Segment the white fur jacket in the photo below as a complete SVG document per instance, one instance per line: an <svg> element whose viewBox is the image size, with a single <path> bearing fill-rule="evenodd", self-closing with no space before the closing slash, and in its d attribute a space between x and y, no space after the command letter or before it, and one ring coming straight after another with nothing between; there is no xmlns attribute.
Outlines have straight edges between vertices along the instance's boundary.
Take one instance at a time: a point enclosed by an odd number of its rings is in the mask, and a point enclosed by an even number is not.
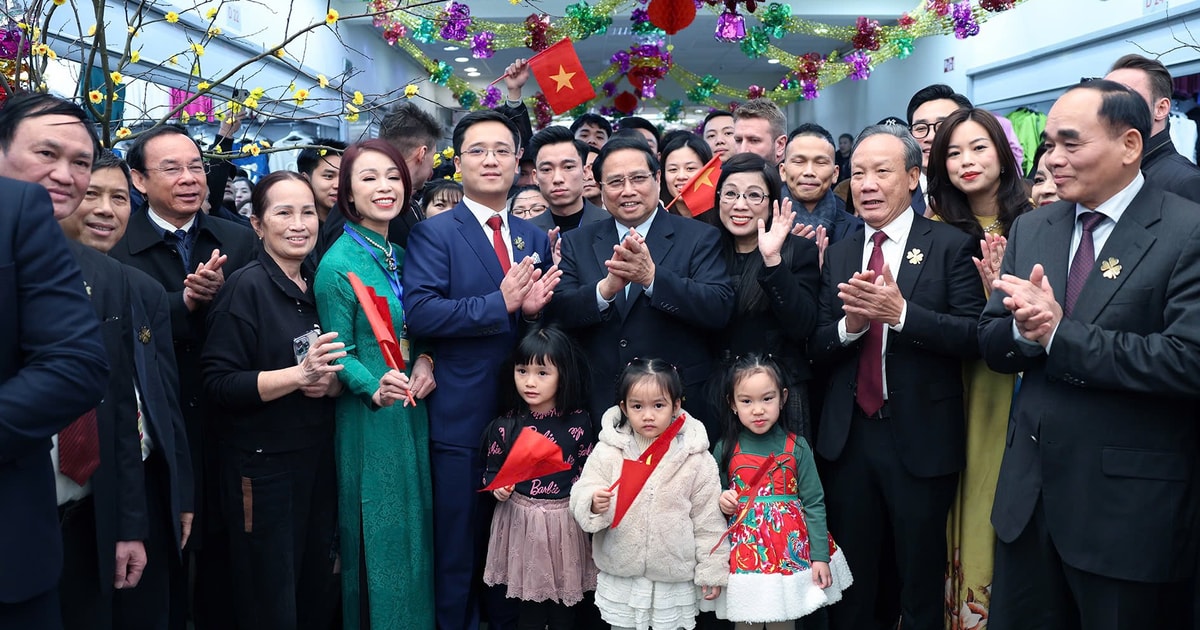
<svg viewBox="0 0 1200 630"><path fill-rule="evenodd" d="M615 427L621 411L615 405L604 414L599 439L571 493L570 506L576 519L584 531L593 532L593 559L598 569L613 576L630 577L643 576L653 581L668 582L692 581L699 586L725 586L729 576L729 546L724 542L714 553L709 553L726 528L726 521L719 509L720 484L717 464L710 453L704 425L685 412L685 424L616 529L609 529L615 511L617 488L608 510L602 514L591 514L592 494L598 489L610 487L619 476L623 459L637 459L641 453L636 446L630 426Z"/></svg>

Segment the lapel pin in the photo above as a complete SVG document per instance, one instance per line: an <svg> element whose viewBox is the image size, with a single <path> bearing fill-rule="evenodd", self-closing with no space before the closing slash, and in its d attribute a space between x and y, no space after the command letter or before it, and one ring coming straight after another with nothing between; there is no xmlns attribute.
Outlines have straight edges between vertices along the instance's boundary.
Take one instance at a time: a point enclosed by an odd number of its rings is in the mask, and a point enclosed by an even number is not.
<svg viewBox="0 0 1200 630"><path fill-rule="evenodd" d="M88 282L84 281L84 284L86 292L89 297L91 297L92 293L92 288Z"/></svg>
<svg viewBox="0 0 1200 630"><path fill-rule="evenodd" d="M139 329L137 334L138 336L138 340L144 345L149 344L151 340L151 331L148 326L142 325Z"/></svg>
<svg viewBox="0 0 1200 630"><path fill-rule="evenodd" d="M915 248L906 253L906 258L909 264L916 265L922 264L924 256L920 249Z"/></svg>
<svg viewBox="0 0 1200 630"><path fill-rule="evenodd" d="M541 264L542 261L538 252L534 252L530 257L534 265Z"/></svg>
<svg viewBox="0 0 1200 630"><path fill-rule="evenodd" d="M1115 279L1120 275L1122 268L1118 259L1110 257L1106 260L1101 262L1100 269L1102 276L1107 279Z"/></svg>
<svg viewBox="0 0 1200 630"><path fill-rule="evenodd" d="M514 246L519 250L525 250L525 241L522 236L517 236L514 240Z"/></svg>

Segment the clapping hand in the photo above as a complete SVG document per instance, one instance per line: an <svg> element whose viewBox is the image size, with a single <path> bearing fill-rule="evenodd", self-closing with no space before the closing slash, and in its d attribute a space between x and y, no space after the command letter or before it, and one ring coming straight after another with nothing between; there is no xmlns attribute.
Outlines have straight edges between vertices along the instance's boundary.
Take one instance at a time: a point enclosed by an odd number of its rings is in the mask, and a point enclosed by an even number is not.
<svg viewBox="0 0 1200 630"><path fill-rule="evenodd" d="M500 285L500 289L505 302L507 313L515 313L524 303L535 282L540 278L541 272L534 266L532 257L526 257L516 264L511 266Z"/></svg>
<svg viewBox="0 0 1200 630"><path fill-rule="evenodd" d="M824 254L829 244L829 239L827 234L827 230L824 225L819 225L815 227L803 223L794 225L790 233L815 241L818 247L819 263L819 268L823 268L823 262Z"/></svg>
<svg viewBox="0 0 1200 630"><path fill-rule="evenodd" d="M523 315L529 318L536 317L540 311L546 307L552 299L555 288L561 279L563 272L556 266L552 266L543 276L540 270L535 271L535 279L525 297L522 307Z"/></svg>
<svg viewBox="0 0 1200 630"><path fill-rule="evenodd" d="M985 233L985 238L980 241L982 258L972 258L986 289L990 293L993 284L998 277L1006 248L1007 242L1005 236Z"/></svg>
<svg viewBox="0 0 1200 630"><path fill-rule="evenodd" d="M219 249L214 249L209 260L198 266L196 272L185 276L183 297L185 304L190 311L194 311L201 303L210 303L223 284L225 279L222 268L227 259L227 255L222 255Z"/></svg>
<svg viewBox="0 0 1200 630"><path fill-rule="evenodd" d="M898 324L903 311L904 299L897 286L888 265L884 263L881 274L877 276L870 270L856 273L849 281L838 285L838 296L843 302L843 309L847 318L847 332L857 332L865 329L868 321L874 321L893 326Z"/></svg>
<svg viewBox="0 0 1200 630"><path fill-rule="evenodd" d="M1041 264L1036 264L1031 271L1030 279L1026 280L1014 275L1005 274L993 281L993 289L999 290L1007 294L1002 303L1012 313L1018 330L1025 339L1038 342L1044 347L1050 342L1051 335L1063 317L1062 307L1057 302L1052 288Z"/></svg>

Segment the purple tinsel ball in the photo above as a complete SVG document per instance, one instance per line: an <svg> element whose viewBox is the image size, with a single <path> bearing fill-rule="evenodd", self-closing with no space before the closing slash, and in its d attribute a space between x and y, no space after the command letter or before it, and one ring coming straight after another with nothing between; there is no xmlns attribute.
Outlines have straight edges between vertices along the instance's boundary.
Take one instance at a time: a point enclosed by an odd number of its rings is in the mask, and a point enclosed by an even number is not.
<svg viewBox="0 0 1200 630"><path fill-rule="evenodd" d="M472 41L472 53L475 58L484 59L491 58L494 54L493 44L494 34L487 31L483 31L473 36Z"/></svg>
<svg viewBox="0 0 1200 630"><path fill-rule="evenodd" d="M969 0L965 0L952 6L952 15L955 26L955 36L959 39L964 39L978 34L979 30L979 26L973 16L971 4Z"/></svg>

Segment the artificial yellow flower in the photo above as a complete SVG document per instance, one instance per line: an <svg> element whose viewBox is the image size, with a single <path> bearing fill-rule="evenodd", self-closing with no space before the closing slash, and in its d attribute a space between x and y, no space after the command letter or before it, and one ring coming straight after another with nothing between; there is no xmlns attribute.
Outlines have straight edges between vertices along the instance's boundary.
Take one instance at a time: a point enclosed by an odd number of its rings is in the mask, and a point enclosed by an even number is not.
<svg viewBox="0 0 1200 630"><path fill-rule="evenodd" d="M327 149L321 149L318 151L319 155L319 156L323 157L327 155Z"/></svg>
<svg viewBox="0 0 1200 630"><path fill-rule="evenodd" d="M87 34L90 37L95 35L97 27L95 24L94 24L89 27Z"/></svg>
<svg viewBox="0 0 1200 630"><path fill-rule="evenodd" d="M309 90L301 88L296 90L295 91L293 97L295 101L297 106L302 106L309 95Z"/></svg>
<svg viewBox="0 0 1200 630"><path fill-rule="evenodd" d="M348 122L355 122L359 120L360 114L360 109L352 104L347 103L345 106L347 111L345 118Z"/></svg>
<svg viewBox="0 0 1200 630"><path fill-rule="evenodd" d="M196 54L197 57L203 56L205 52L203 44L198 43L192 43L190 47L191 51Z"/></svg>
<svg viewBox="0 0 1200 630"><path fill-rule="evenodd" d="M215 145L212 149L213 152L218 154L223 153L223 149L221 148L219 144Z"/></svg>
<svg viewBox="0 0 1200 630"><path fill-rule="evenodd" d="M114 85L120 85L123 81L123 77L121 73L117 71L110 72L110 79Z"/></svg>
<svg viewBox="0 0 1200 630"><path fill-rule="evenodd" d="M359 91L354 91L352 101L356 105L364 105L364 98L363 94Z"/></svg>
<svg viewBox="0 0 1200 630"><path fill-rule="evenodd" d="M258 99L252 96L246 98L242 103L245 107L253 109L258 107L259 103Z"/></svg>
<svg viewBox="0 0 1200 630"><path fill-rule="evenodd" d="M168 62L172 65L178 65L178 62L177 55L172 55L168 60Z"/></svg>
<svg viewBox="0 0 1200 630"><path fill-rule="evenodd" d="M245 145L241 148L241 152L247 154L254 156L258 156L260 153L260 147L254 143L250 143Z"/></svg>
<svg viewBox="0 0 1200 630"><path fill-rule="evenodd" d="M446 159L453 159L455 153L453 147L447 147L441 151L441 155Z"/></svg>
<svg viewBox="0 0 1200 630"><path fill-rule="evenodd" d="M295 91L297 88L295 82L291 82L288 87L286 91Z"/></svg>
<svg viewBox="0 0 1200 630"><path fill-rule="evenodd" d="M270 142L264 139L265 140L259 140L259 144L264 148L270 148L271 146Z"/></svg>
<svg viewBox="0 0 1200 630"><path fill-rule="evenodd" d="M62 6L65 4L65 0L53 0L53 4L57 6Z"/></svg>
<svg viewBox="0 0 1200 630"><path fill-rule="evenodd" d="M322 74L318 74L317 77L319 87L324 88L328 88L329 82L326 76Z"/></svg>
<svg viewBox="0 0 1200 630"><path fill-rule="evenodd" d="M125 138L131 135L132 133L130 129L126 127L122 127L117 130L115 134L116 138L121 139Z"/></svg>
<svg viewBox="0 0 1200 630"><path fill-rule="evenodd" d="M28 31L28 27L27 23L23 22L18 22L17 26L20 30L24 31Z"/></svg>
<svg viewBox="0 0 1200 630"><path fill-rule="evenodd" d="M141 55L139 50L131 51L130 58L131 63L139 63Z"/></svg>
<svg viewBox="0 0 1200 630"><path fill-rule="evenodd" d="M355 113L353 114L348 114L345 116L345 120L352 123L359 121L360 114Z"/></svg>
<svg viewBox="0 0 1200 630"><path fill-rule="evenodd" d="M265 89L260 87L255 87L250 92L250 96L256 99L262 98L265 94Z"/></svg>
<svg viewBox="0 0 1200 630"><path fill-rule="evenodd" d="M453 180L456 182L461 183L462 181L462 176L461 172L456 171L453 175Z"/></svg>
<svg viewBox="0 0 1200 630"><path fill-rule="evenodd" d="M216 26L208 28L207 33L208 37L216 37L221 35L223 31L220 27L214 27Z"/></svg>
<svg viewBox="0 0 1200 630"><path fill-rule="evenodd" d="M330 8L325 18L325 23L331 27L335 25L339 18L339 14L337 10Z"/></svg>
<svg viewBox="0 0 1200 630"><path fill-rule="evenodd" d="M207 114L202 111L198 111L194 116L198 121L205 122L207 119Z"/></svg>
<svg viewBox="0 0 1200 630"><path fill-rule="evenodd" d="M179 121L184 124L190 123L191 116L185 111L181 111L179 114Z"/></svg>
<svg viewBox="0 0 1200 630"><path fill-rule="evenodd" d="M281 47L273 51L273 54L277 57L281 59L285 57L286 51Z"/></svg>
<svg viewBox="0 0 1200 630"><path fill-rule="evenodd" d="M410 84L405 87L404 94L405 98L411 98L419 94L419 88L415 85Z"/></svg>
<svg viewBox="0 0 1200 630"><path fill-rule="evenodd" d="M433 166L435 169L441 166L442 162L441 154L434 154Z"/></svg>
<svg viewBox="0 0 1200 630"><path fill-rule="evenodd" d="M89 101L94 104L100 104L103 100L103 94L98 90L91 90L88 94Z"/></svg>
<svg viewBox="0 0 1200 630"><path fill-rule="evenodd" d="M197 86L198 91L203 91L209 89L212 85L206 81L201 81Z"/></svg>
<svg viewBox="0 0 1200 630"><path fill-rule="evenodd" d="M346 108L348 112L352 114L359 113L360 109L352 104L346 104Z"/></svg>
<svg viewBox="0 0 1200 630"><path fill-rule="evenodd" d="M33 54L39 56L47 56L51 51L50 47L46 44L42 43L42 44L33 45L32 50Z"/></svg>
<svg viewBox="0 0 1200 630"><path fill-rule="evenodd" d="M212 21L217 16L218 12L218 7L213 7L206 12L205 16L207 20Z"/></svg>
<svg viewBox="0 0 1200 630"><path fill-rule="evenodd" d="M168 23L174 24L179 21L179 14L173 11L171 11L166 13L165 18Z"/></svg>
<svg viewBox="0 0 1200 630"><path fill-rule="evenodd" d="M42 32L40 28L40 27L35 26L33 29L33 39L38 40L36 39L40 39L41 33Z"/></svg>

